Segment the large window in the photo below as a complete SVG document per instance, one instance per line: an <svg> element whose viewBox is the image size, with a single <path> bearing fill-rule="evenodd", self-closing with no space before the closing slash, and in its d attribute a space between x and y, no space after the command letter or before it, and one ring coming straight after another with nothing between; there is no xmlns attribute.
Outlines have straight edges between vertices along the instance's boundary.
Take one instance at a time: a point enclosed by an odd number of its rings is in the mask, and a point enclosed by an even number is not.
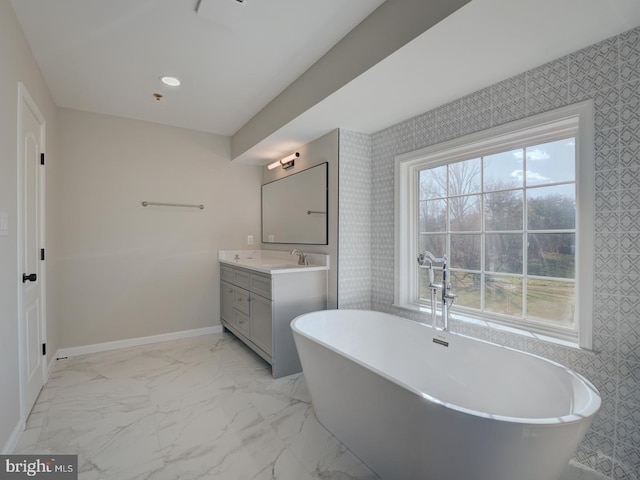
<svg viewBox="0 0 640 480"><path fill-rule="evenodd" d="M526 330L580 343L582 347L590 348L593 241L593 170L590 105L582 104L538 116L399 157L397 161L398 219L397 274L407 277L397 283L396 303L417 307L429 307L428 274L414 260L418 253L428 250L437 256L447 255L453 294L457 295L452 312L460 316L473 317L507 324Z"/></svg>

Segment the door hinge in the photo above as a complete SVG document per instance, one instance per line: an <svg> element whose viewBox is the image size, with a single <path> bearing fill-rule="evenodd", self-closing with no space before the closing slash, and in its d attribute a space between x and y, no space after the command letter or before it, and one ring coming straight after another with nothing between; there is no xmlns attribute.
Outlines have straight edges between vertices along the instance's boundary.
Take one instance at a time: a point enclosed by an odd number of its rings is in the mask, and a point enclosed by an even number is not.
<svg viewBox="0 0 640 480"><path fill-rule="evenodd" d="M41 153L40 159L40 163L41 165L45 165L45 154L43 153Z"/></svg>
<svg viewBox="0 0 640 480"><path fill-rule="evenodd" d="M43 343L42 346L42 355L45 356L46 354L46 343Z"/></svg>
<svg viewBox="0 0 640 480"><path fill-rule="evenodd" d="M40 254L41 261L44 261L45 259L45 250L46 249L42 248Z"/></svg>

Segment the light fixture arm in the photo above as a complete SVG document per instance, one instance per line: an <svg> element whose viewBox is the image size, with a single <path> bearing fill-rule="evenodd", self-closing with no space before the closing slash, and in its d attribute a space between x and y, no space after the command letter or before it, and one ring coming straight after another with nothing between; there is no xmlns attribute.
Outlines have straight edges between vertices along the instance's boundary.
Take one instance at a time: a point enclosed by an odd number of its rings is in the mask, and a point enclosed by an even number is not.
<svg viewBox="0 0 640 480"><path fill-rule="evenodd" d="M285 169L292 168L295 164L295 159L301 156L299 152L295 152L295 153L283 158L268 165L267 169L272 170L280 166Z"/></svg>

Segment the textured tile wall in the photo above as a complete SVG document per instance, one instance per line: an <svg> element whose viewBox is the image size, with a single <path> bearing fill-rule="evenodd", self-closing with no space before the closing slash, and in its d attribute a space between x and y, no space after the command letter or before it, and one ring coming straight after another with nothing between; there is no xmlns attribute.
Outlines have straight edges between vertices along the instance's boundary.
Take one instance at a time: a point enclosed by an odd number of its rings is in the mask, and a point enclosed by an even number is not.
<svg viewBox="0 0 640 480"><path fill-rule="evenodd" d="M371 135L344 130L339 130L339 238L338 253L339 262L338 269L338 307L344 309L371 309L372 260L371 249ZM343 271L348 273L344 275L339 274Z"/></svg>
<svg viewBox="0 0 640 480"><path fill-rule="evenodd" d="M593 354L474 324L455 323L453 328L463 333L536 353L568 365L591 380L602 393L603 406L576 455L578 461L616 480L640 480L640 27L496 84L372 135L371 197L372 309L411 316L408 312L395 311L392 305L394 292L394 156L403 153L542 112L592 98L595 106L595 166L596 170L595 267L594 347L599 353ZM342 283L347 283L349 271L341 271Z"/></svg>

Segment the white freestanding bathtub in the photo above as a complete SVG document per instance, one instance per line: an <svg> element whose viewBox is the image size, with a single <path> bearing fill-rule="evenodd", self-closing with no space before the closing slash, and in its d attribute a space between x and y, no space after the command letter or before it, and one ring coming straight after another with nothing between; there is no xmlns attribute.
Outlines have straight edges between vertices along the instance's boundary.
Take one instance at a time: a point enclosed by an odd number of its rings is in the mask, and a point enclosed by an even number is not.
<svg viewBox="0 0 640 480"><path fill-rule="evenodd" d="M563 471L589 426L601 403L598 392L587 380L563 366L539 357L489 343L435 330L423 324L379 312L348 310L331 310L305 314L293 320L292 329L315 411L321 423L385 480L556 480Z"/></svg>

